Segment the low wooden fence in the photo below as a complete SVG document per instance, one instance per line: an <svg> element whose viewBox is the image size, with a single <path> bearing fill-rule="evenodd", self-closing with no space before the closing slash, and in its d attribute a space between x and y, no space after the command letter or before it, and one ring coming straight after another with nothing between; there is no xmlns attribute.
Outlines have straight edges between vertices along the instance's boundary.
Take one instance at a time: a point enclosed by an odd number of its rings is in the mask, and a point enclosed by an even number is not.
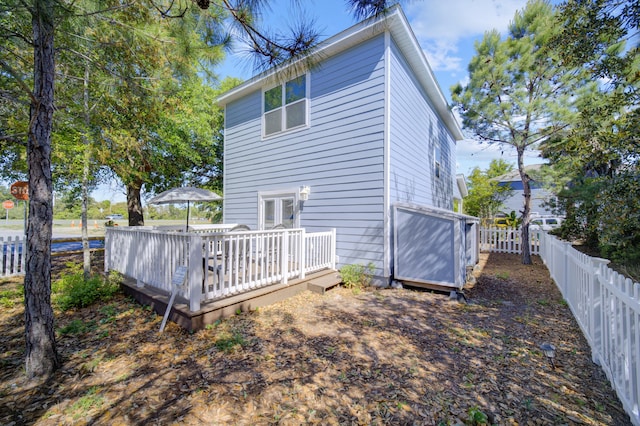
<svg viewBox="0 0 640 426"><path fill-rule="evenodd" d="M521 254L521 236L519 228L503 227L488 227L490 228L480 227L480 251L485 252L510 253L517 254ZM540 244L540 237L542 231L530 231L530 254L539 254Z"/></svg>
<svg viewBox="0 0 640 426"><path fill-rule="evenodd" d="M591 257L578 251L568 243L541 231L540 238L540 254L578 323L591 347L593 361L601 367L611 382L632 422L636 426L640 426L640 284L628 279L608 267L609 260Z"/></svg>
<svg viewBox="0 0 640 426"><path fill-rule="evenodd" d="M18 235L16 236L0 237L0 277L6 277L20 275L24 275L26 270L25 268L26 254L26 239L24 235Z"/></svg>
<svg viewBox="0 0 640 426"><path fill-rule="evenodd" d="M177 294L188 302L191 311L199 311L201 302L227 297L277 283L285 283L294 278L304 278L307 273L329 268L335 269L335 230L317 233L308 233L303 229L283 229L263 231L229 231L225 228L207 232L201 229L196 232L161 231L144 227L116 227L107 229L105 240L105 270L116 270L138 281L138 286L148 285L169 293L172 291L172 277L179 266L186 266L188 271L186 282Z"/></svg>

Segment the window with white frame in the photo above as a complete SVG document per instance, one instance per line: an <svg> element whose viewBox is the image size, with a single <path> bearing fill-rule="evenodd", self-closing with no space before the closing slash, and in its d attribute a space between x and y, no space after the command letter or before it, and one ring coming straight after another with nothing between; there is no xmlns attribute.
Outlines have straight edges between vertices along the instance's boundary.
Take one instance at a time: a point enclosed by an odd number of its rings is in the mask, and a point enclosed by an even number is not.
<svg viewBox="0 0 640 426"><path fill-rule="evenodd" d="M265 137L290 130L305 126L307 125L308 110L307 89L307 78L305 74L274 87L264 92L263 99L264 112L263 123L263 134Z"/></svg>
<svg viewBox="0 0 640 426"><path fill-rule="evenodd" d="M436 178L440 178L441 172L442 157L440 144L439 141L435 141L434 154L434 164L435 176Z"/></svg>

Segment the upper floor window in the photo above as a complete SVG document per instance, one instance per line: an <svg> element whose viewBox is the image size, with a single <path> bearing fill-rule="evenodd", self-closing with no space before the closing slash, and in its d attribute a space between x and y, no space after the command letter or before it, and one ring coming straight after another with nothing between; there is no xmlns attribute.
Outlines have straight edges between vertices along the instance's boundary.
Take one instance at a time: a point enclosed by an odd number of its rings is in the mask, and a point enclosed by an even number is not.
<svg viewBox="0 0 640 426"><path fill-rule="evenodd" d="M437 141L436 140L434 151L434 164L435 176L436 178L440 178L441 173L442 155L440 145L441 144Z"/></svg>
<svg viewBox="0 0 640 426"><path fill-rule="evenodd" d="M264 92L264 119L263 124L264 136L270 136L278 133L307 125L308 108L307 93L306 75L303 75L274 87Z"/></svg>

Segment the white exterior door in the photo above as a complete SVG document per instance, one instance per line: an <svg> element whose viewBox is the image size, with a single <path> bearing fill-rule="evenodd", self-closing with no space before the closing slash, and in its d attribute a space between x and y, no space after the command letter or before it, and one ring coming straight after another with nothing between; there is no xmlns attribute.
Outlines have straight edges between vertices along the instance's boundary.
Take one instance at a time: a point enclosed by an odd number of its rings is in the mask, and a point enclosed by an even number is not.
<svg viewBox="0 0 640 426"><path fill-rule="evenodd" d="M260 194L260 215L260 229L268 230L278 225L282 225L286 228L294 228L298 227L299 221L296 206L296 193L269 194Z"/></svg>

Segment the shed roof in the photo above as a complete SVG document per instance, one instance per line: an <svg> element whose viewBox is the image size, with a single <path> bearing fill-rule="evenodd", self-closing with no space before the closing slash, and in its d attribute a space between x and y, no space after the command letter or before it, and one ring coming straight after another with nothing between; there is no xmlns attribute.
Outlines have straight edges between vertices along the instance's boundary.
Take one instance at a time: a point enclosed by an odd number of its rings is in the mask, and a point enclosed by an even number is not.
<svg viewBox="0 0 640 426"><path fill-rule="evenodd" d="M365 20L329 38L318 45L310 54L319 61L337 54L384 32L388 30L414 72L417 79L433 104L437 113L456 140L464 139L460 126L450 109L445 97L442 92L429 65L423 50L420 46L400 6L396 4L383 14L379 16ZM221 95L218 99L218 105L223 106L244 96L263 86L275 81L291 67L304 67L304 57L283 68L273 68L251 78L244 83Z"/></svg>

